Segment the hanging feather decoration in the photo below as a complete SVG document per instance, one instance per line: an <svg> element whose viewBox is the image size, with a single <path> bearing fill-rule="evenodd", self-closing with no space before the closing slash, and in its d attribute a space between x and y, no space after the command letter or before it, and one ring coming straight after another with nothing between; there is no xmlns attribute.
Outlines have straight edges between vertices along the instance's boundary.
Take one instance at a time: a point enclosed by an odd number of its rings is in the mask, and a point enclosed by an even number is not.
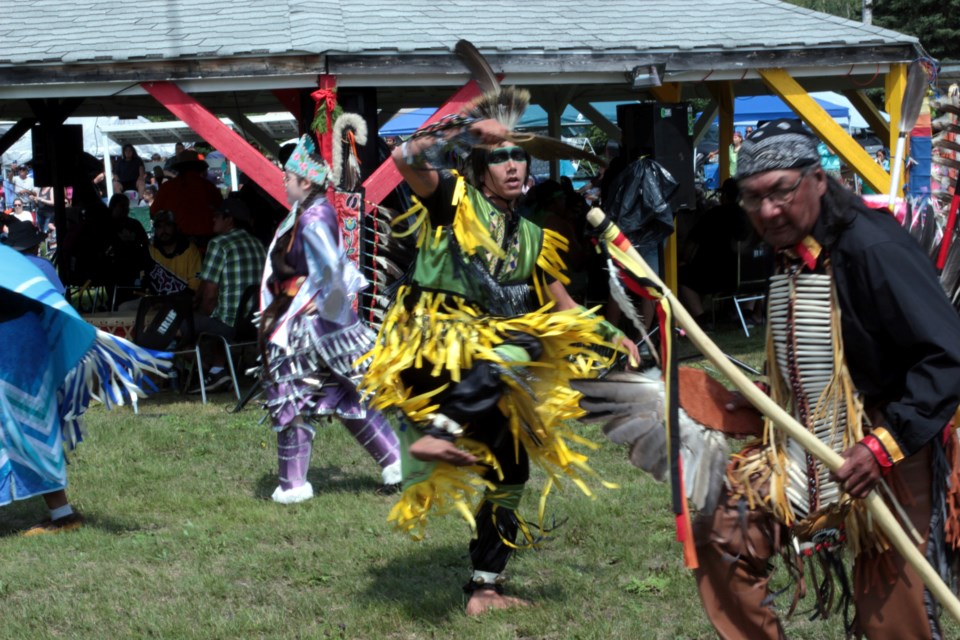
<svg viewBox="0 0 960 640"><path fill-rule="evenodd" d="M366 122L360 115L352 113L342 113L333 124L332 175L335 186L342 191L355 192L360 183L360 173L359 160L356 153L356 145L362 146L366 144L368 131Z"/></svg>

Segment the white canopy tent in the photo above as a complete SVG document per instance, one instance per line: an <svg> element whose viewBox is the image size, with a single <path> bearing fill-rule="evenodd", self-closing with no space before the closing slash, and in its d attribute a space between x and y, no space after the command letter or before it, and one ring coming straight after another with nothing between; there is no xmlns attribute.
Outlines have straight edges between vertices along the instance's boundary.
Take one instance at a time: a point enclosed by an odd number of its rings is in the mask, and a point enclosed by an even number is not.
<svg viewBox="0 0 960 640"><path fill-rule="evenodd" d="M121 147L125 144L132 144L139 150L158 143L169 145L171 151L166 155L172 155L173 146L178 142L192 143L203 141L185 122L178 121L122 123L101 127L102 148ZM228 118L221 118L222 122L251 136L263 140L263 136L274 142L298 137L299 133L298 123L292 114L281 112L251 116L248 121L257 128L257 132L248 131ZM104 168L108 197L112 195L112 170L109 163L105 163ZM229 170L231 189L236 191L238 187L236 166L229 161ZM215 156L222 160L222 153Z"/></svg>
<svg viewBox="0 0 960 640"><path fill-rule="evenodd" d="M70 117L64 124L82 125L83 129L83 150L98 158L103 158L105 153L114 156L120 155L123 145L132 143L145 162L156 152L165 158L172 156L176 142L191 144L203 141L201 137L180 120L157 122L152 122L146 118L126 119L114 117ZM276 143L299 137L298 123L292 114L284 112L276 112L249 117L249 124L254 126L258 131L251 131L249 127L225 117L220 120L245 135L258 140L263 144ZM21 163L28 161L33 157L32 135L30 130L0 156L0 165L6 166L14 162ZM112 176L110 163L105 163L106 182L109 195L112 195ZM237 188L236 168L230 163L230 172L233 189ZM15 123L0 122L0 135Z"/></svg>

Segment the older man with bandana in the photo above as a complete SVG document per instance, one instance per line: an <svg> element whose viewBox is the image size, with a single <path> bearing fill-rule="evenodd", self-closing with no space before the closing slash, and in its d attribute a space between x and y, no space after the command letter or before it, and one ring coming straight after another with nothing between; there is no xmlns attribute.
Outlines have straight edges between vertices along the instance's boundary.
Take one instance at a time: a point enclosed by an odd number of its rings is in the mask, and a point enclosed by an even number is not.
<svg viewBox="0 0 960 640"><path fill-rule="evenodd" d="M771 281L768 330L768 371L772 397L847 460L834 476L784 435L769 432L766 439L748 445L730 464L730 484L715 513L702 515L695 528L700 564L696 579L709 618L722 638L783 638L783 626L769 605L769 558L782 550L790 567L802 574L804 565L821 567L807 574L817 592L817 614L830 614L829 585L835 586L838 606L852 600L857 612L848 631L872 638L941 638L937 607L917 574L871 525L860 500L885 481L892 490L882 494L898 502L924 540L921 549L935 568L946 574L958 542L951 493L957 490L957 439L950 425L960 402L960 319L943 293L928 257L891 215L870 209L821 169L816 139L795 120L767 122L746 139L737 158L741 205L763 239L777 250L778 267ZM837 554L844 546L854 553L852 588Z"/></svg>

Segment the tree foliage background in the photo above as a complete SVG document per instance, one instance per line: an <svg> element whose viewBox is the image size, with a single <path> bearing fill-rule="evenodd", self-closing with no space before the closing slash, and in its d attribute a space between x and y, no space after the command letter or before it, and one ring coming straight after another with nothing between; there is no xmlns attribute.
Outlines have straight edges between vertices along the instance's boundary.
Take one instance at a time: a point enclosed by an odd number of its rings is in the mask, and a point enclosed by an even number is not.
<svg viewBox="0 0 960 640"><path fill-rule="evenodd" d="M939 60L960 60L960 0L873 0L873 24L917 37L930 55ZM791 3L811 9L859 21L862 15L862 0L789 0Z"/></svg>

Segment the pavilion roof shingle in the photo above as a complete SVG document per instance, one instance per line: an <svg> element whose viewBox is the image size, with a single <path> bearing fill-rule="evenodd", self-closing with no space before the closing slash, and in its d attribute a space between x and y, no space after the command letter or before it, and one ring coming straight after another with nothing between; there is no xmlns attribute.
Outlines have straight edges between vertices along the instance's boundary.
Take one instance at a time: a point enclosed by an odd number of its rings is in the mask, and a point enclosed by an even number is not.
<svg viewBox="0 0 960 640"><path fill-rule="evenodd" d="M353 0L344 3L327 0L166 0L147 5L140 3L108 3L91 0L20 0L5 9L0 35L0 65L64 64L137 61L147 59L196 59L251 55L382 54L448 53L458 39L467 38L482 50L517 54L574 51L582 53L665 53L677 51L749 52L758 49L799 49L914 44L917 39L881 28L818 13L776 0L583 0L405 0Z"/></svg>

